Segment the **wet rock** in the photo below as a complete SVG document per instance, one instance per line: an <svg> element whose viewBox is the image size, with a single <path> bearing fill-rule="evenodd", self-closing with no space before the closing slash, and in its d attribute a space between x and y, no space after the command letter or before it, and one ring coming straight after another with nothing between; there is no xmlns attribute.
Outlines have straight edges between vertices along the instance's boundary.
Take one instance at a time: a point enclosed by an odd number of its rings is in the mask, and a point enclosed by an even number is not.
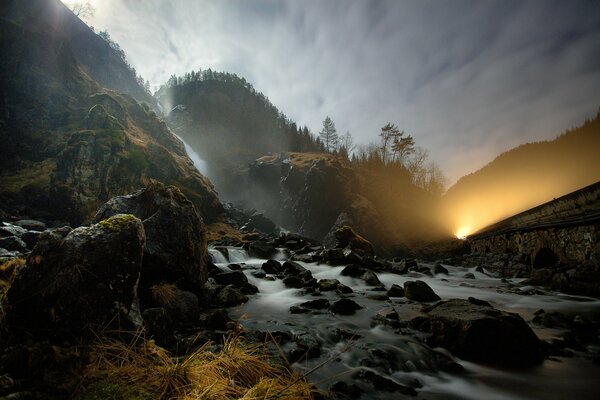
<svg viewBox="0 0 600 400"><path fill-rule="evenodd" d="M30 335L79 335L91 326L122 325L131 329L134 317L132 310L135 297L135 291L142 265L142 257L145 238L142 222L132 215L117 215L89 227L81 227L72 231L63 229L45 232L27 260L27 264L20 272L7 293L8 314L5 319L6 326L14 337L18 337L20 331Z"/></svg>
<svg viewBox="0 0 600 400"><path fill-rule="evenodd" d="M245 231L251 232L257 230L267 235L273 235L277 234L277 231L275 223L261 213L254 213L247 222L240 230Z"/></svg>
<svg viewBox="0 0 600 400"><path fill-rule="evenodd" d="M264 239L260 239L250 243L248 248L248 252L250 256L259 258L268 259L272 257L273 255L277 253L277 250L273 243L268 241Z"/></svg>
<svg viewBox="0 0 600 400"><path fill-rule="evenodd" d="M392 285L386 294L390 297L404 297L404 288L396 284L392 284Z"/></svg>
<svg viewBox="0 0 600 400"><path fill-rule="evenodd" d="M305 308L317 310L325 309L329 308L330 304L328 300L326 299L315 299L317 300L313 300L301 303L300 306Z"/></svg>
<svg viewBox="0 0 600 400"><path fill-rule="evenodd" d="M225 307L230 307L238 305L247 302L248 298L238 289L231 285L227 285L218 293L217 298L218 304L219 304Z"/></svg>
<svg viewBox="0 0 600 400"><path fill-rule="evenodd" d="M353 293L353 289L352 288L341 283L337 285L336 292L338 294L349 294Z"/></svg>
<svg viewBox="0 0 600 400"><path fill-rule="evenodd" d="M27 230L23 228L9 223L3 222L0 225L0 237L2 238L10 236L14 236L21 237L25 232L26 234Z"/></svg>
<svg viewBox="0 0 600 400"><path fill-rule="evenodd" d="M544 358L543 344L523 319L517 314L501 311L487 305L474 304L473 301L454 299L435 304L424 310L426 316L414 318L410 324L417 329L430 333L427 343L433 347L444 347L457 356L470 361L502 366L523 367L539 364Z"/></svg>
<svg viewBox="0 0 600 400"><path fill-rule="evenodd" d="M102 206L94 218L94 222L122 212L132 214L142 220L146 234L146 244L144 248L143 268L139 286L144 289L158 283L174 283L184 290L198 292L208 276L207 265L208 257L206 229L192 202L183 195L178 188L172 186L166 187L159 183L154 183L129 195L114 197Z"/></svg>
<svg viewBox="0 0 600 400"><path fill-rule="evenodd" d="M372 244L361 236L356 233L351 227L347 226L342 226L335 231L336 246L334 247L341 248L347 248L357 253L361 256L374 257L374 252Z"/></svg>
<svg viewBox="0 0 600 400"><path fill-rule="evenodd" d="M285 286L289 288L302 288L304 284L303 280L295 276L289 276L285 278L282 281Z"/></svg>
<svg viewBox="0 0 600 400"><path fill-rule="evenodd" d="M307 359L314 358L320 356L321 352L321 345L318 339L312 334L308 332L305 332L294 335L293 340L297 347L291 351L289 357L290 361L295 362L303 359Z"/></svg>
<svg viewBox="0 0 600 400"><path fill-rule="evenodd" d="M158 345L169 346L173 344L174 340L173 332L174 328L173 322L170 317L166 309L161 307L149 308L143 311L142 315L148 339L154 339Z"/></svg>
<svg viewBox="0 0 600 400"><path fill-rule="evenodd" d="M20 237L25 243L27 247L27 249L33 249L33 248L37 242L38 239L41 234L41 232L35 231L27 231Z"/></svg>
<svg viewBox="0 0 600 400"><path fill-rule="evenodd" d="M361 266L357 264L352 264L347 266L342 270L340 274L343 276L348 276L356 278L360 278L365 272L367 270Z"/></svg>
<svg viewBox="0 0 600 400"><path fill-rule="evenodd" d="M435 275L439 274L448 275L449 271L444 267L440 264L436 264L433 268L433 274Z"/></svg>
<svg viewBox="0 0 600 400"><path fill-rule="evenodd" d="M534 313L533 323L539 325L550 328L569 328L572 324L573 318L559 312L552 312L546 313L542 308Z"/></svg>
<svg viewBox="0 0 600 400"><path fill-rule="evenodd" d="M283 273L287 275L300 275L302 274L306 275L306 272L311 273L308 270L298 263L293 261L287 261L283 263L282 268Z"/></svg>
<svg viewBox="0 0 600 400"><path fill-rule="evenodd" d="M367 270L362 274L361 278L365 281L367 285L374 286L379 288L383 287L383 285L375 273L371 271Z"/></svg>
<svg viewBox="0 0 600 400"><path fill-rule="evenodd" d="M278 274L282 272L282 270L281 263L275 260L271 259L270 259L266 261L266 262L262 264L261 268L265 273L270 274Z"/></svg>
<svg viewBox="0 0 600 400"><path fill-rule="evenodd" d="M336 314L345 315L350 315L354 314L358 310L364 308L352 300L347 298L343 298L333 303L330 307L330 311Z"/></svg>
<svg viewBox="0 0 600 400"><path fill-rule="evenodd" d="M216 331L227 331L232 321L232 320L224 309L216 309L214 310L208 310L203 313L200 317L200 319L203 323L203 327L208 330Z"/></svg>
<svg viewBox="0 0 600 400"><path fill-rule="evenodd" d="M246 295L250 295L258 293L259 291L258 287L250 283L244 283L240 288L241 292Z"/></svg>
<svg viewBox="0 0 600 400"><path fill-rule="evenodd" d="M253 277L260 279L262 279L266 277L266 273L264 270L260 269L261 270L254 270L250 272Z"/></svg>
<svg viewBox="0 0 600 400"><path fill-rule="evenodd" d="M378 374L371 370L367 369L362 369L353 375L353 378L361 380L368 383L372 384L377 391L394 392L398 392L407 395L414 396L418 395L415 389L411 387L399 384L391 379L385 377Z"/></svg>
<svg viewBox="0 0 600 400"><path fill-rule="evenodd" d="M335 279L320 279L318 282L318 287L320 291L333 291L337 289L340 284L339 280Z"/></svg>
<svg viewBox="0 0 600 400"><path fill-rule="evenodd" d="M8 236L10 237L0 238L0 248L3 248L9 251L24 252L27 250L27 246L25 242L20 238L16 236Z"/></svg>
<svg viewBox="0 0 600 400"><path fill-rule="evenodd" d="M404 296L408 299L420 302L431 302L441 300L441 299L433 290L429 285L423 281L419 280L414 281L406 281L404 284Z"/></svg>
<svg viewBox="0 0 600 400"><path fill-rule="evenodd" d="M46 230L46 224L40 221L27 219L23 219L25 220L18 220L12 224L20 227L26 230L42 232L42 231Z"/></svg>
<svg viewBox="0 0 600 400"><path fill-rule="evenodd" d="M165 309L171 320L179 325L186 326L193 325L198 319L200 311L198 297L194 294L190 292L181 290L172 284L159 284L150 288L152 295L154 305Z"/></svg>
<svg viewBox="0 0 600 400"><path fill-rule="evenodd" d="M241 271L237 270L237 271L228 272L224 272L217 274L214 278L217 284L228 285L233 285L237 287L241 287L246 284L248 284L248 280L245 274Z"/></svg>
<svg viewBox="0 0 600 400"><path fill-rule="evenodd" d="M400 318L396 310L392 307L388 307L381 310L372 318L372 326L377 325L382 325L389 326L396 329L396 328L400 327Z"/></svg>
<svg viewBox="0 0 600 400"><path fill-rule="evenodd" d="M466 273L463 275L463 279L475 279L475 275L474 274L469 272L470 273Z"/></svg>

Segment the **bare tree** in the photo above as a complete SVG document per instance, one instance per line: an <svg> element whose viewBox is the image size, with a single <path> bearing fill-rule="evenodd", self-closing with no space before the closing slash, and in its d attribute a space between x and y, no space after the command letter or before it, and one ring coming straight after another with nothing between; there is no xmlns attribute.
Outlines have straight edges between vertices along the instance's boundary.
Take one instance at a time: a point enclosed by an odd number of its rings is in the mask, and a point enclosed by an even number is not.
<svg viewBox="0 0 600 400"><path fill-rule="evenodd" d="M71 1L65 2L65 5L79 18L83 20L87 20L93 16L95 12L95 8L91 4L89 0L84 1Z"/></svg>

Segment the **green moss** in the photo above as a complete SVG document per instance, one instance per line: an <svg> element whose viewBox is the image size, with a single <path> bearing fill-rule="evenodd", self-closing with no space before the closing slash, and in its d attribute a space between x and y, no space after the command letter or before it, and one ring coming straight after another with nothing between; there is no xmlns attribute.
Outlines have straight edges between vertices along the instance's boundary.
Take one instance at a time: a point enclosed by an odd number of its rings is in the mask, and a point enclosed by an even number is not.
<svg viewBox="0 0 600 400"><path fill-rule="evenodd" d="M123 159L128 169L135 173L140 174L144 173L147 169L149 165L146 154L142 150L136 149L132 149L124 155Z"/></svg>
<svg viewBox="0 0 600 400"><path fill-rule="evenodd" d="M127 223L136 219L135 215L129 214L118 214L107 219L100 221L98 224L101 228L115 232L120 231L123 227Z"/></svg>
<svg viewBox="0 0 600 400"><path fill-rule="evenodd" d="M159 394L151 391L144 387L124 382L98 381L88 387L81 393L75 397L75 400L147 400L159 398Z"/></svg>

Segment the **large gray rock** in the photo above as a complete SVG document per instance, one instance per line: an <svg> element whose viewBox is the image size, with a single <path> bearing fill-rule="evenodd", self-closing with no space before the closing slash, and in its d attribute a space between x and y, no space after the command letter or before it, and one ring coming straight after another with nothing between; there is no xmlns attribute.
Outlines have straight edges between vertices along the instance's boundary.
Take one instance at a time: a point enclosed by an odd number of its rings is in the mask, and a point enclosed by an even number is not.
<svg viewBox="0 0 600 400"><path fill-rule="evenodd" d="M175 187L166 187L159 183L153 183L147 187L128 195L114 197L102 206L94 218L95 222L116 214L125 213L133 214L142 220L146 234L146 244L144 248L143 270L140 282L141 289L144 290L155 284L164 283L174 283L182 289L197 293L207 278L208 273L207 264L208 257L206 229L193 204Z"/></svg>
<svg viewBox="0 0 600 400"><path fill-rule="evenodd" d="M425 316L416 317L411 321L411 325L420 330L431 333L427 343L433 347L444 347L457 356L467 360L488 364L504 366L525 367L540 363L545 358L542 343L523 319L517 314L501 311L494 308L486 302L471 298L467 300L454 299L432 305L425 310Z"/></svg>
<svg viewBox="0 0 600 400"><path fill-rule="evenodd" d="M135 297L135 289L140 275L145 237L143 225L139 219L131 215L117 215L89 227L81 227L74 230L63 228L43 233L38 243L29 256L25 265L7 293L7 312L5 320L5 328L12 338L22 339L31 335L41 337L81 335L90 327L103 328L109 325L131 327L132 309Z"/></svg>

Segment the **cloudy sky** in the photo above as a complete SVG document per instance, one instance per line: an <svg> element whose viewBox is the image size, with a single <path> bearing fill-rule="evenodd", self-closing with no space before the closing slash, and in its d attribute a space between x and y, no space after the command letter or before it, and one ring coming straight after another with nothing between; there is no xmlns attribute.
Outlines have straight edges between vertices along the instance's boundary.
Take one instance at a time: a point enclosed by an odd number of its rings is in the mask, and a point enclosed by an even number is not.
<svg viewBox="0 0 600 400"><path fill-rule="evenodd" d="M377 141L380 128L388 122L395 123L415 138L417 144L429 150L432 158L442 167L451 182L483 166L500 153L522 143L549 139L595 115L600 106L600 1L514 1L508 0L488 1L280 0L228 0L212 1L190 0L92 0L96 13L88 22L98 30L106 29L125 51L131 64L154 86L163 83L170 75L208 68L236 73L249 81L291 119L317 133L328 114L342 134L349 130L358 142Z"/></svg>

